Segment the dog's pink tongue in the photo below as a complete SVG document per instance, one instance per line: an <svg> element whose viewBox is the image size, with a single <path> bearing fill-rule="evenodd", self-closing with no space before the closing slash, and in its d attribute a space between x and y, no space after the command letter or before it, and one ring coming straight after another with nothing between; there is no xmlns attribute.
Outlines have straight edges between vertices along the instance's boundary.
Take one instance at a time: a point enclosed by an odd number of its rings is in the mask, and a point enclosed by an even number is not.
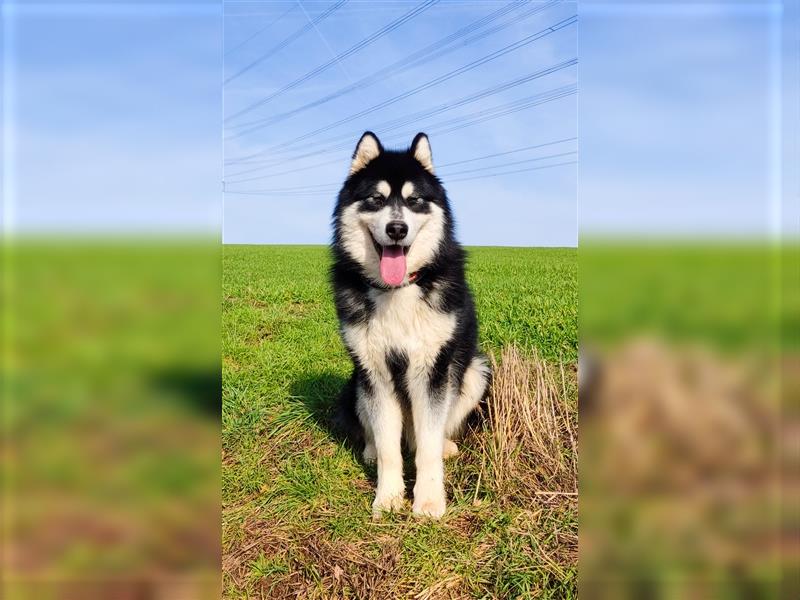
<svg viewBox="0 0 800 600"><path fill-rule="evenodd" d="M406 259L402 246L384 246L382 250L382 254L380 262L380 270L381 276L386 284L394 286L401 285L406 273Z"/></svg>

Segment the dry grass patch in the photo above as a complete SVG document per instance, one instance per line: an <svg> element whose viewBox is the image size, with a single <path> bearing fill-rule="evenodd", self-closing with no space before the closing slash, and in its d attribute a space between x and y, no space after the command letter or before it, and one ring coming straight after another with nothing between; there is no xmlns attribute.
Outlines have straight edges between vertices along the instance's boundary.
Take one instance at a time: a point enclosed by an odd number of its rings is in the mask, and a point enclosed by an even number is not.
<svg viewBox="0 0 800 600"><path fill-rule="evenodd" d="M485 431L476 438L482 457L481 476L487 477L499 500L509 502L550 502L557 497L577 497L577 411L574 370L548 363L535 354L528 356L512 345L502 351L499 363L492 357L494 376L490 397L485 409L487 420Z"/></svg>
<svg viewBox="0 0 800 600"><path fill-rule="evenodd" d="M780 463L781 444L797 433L797 421L781 411L777 365L773 357L758 354L724 355L708 347L670 344L655 338L632 339L598 357L595 382L585 395L584 464L582 485L585 499L582 568L587 582L614 579L627 582L630 573L636 572L655 589L670 587L678 596L689 597L701 590L710 598L729 590L726 581L749 590L752 597L776 597L781 571L800 555L796 547L784 547L784 536L790 525L780 506L797 506L797 464Z"/></svg>

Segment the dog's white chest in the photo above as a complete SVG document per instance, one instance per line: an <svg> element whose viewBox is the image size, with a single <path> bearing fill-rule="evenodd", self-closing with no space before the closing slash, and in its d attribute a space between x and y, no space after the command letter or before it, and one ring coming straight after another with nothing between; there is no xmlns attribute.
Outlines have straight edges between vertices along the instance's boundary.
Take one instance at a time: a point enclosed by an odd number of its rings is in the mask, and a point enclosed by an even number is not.
<svg viewBox="0 0 800 600"><path fill-rule="evenodd" d="M422 298L422 292L419 287L412 285L389 292L371 291L370 297L374 304L374 311L367 323L345 327L344 332L345 341L366 367L374 372L387 373L386 356L392 350L405 352L412 366L427 368L431 367L440 349L452 336L456 323L455 315L440 312L430 307Z"/></svg>

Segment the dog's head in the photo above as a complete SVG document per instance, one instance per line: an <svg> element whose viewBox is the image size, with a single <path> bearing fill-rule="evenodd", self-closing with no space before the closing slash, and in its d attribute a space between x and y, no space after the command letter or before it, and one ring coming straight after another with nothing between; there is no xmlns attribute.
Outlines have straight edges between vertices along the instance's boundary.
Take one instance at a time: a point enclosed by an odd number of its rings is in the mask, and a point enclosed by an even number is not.
<svg viewBox="0 0 800 600"><path fill-rule="evenodd" d="M354 152L349 175L339 195L334 217L334 241L348 257L359 264L367 277L385 286L400 286L412 280L416 272L434 259L440 247L452 233L451 216L444 188L434 174L430 144L426 135L422 133L417 134L407 151L386 151L373 132L366 132L361 137Z"/></svg>

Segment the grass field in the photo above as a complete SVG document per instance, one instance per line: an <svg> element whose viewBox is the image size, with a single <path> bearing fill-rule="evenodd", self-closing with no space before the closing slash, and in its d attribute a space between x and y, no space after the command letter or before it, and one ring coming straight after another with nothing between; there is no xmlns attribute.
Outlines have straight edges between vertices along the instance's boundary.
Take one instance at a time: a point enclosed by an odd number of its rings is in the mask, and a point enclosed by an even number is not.
<svg viewBox="0 0 800 600"><path fill-rule="evenodd" d="M215 240L197 239L146 240L121 237L115 240L50 240L27 238L4 245L0 284L4 341L0 366L4 417L0 420L3 527L0 536L0 597L7 600L66 597L128 597L126 590L146 590L158 597L218 597L220 473L219 454L219 283L214 270L220 252Z"/></svg>
<svg viewBox="0 0 800 600"><path fill-rule="evenodd" d="M327 277L329 261L326 247L225 246L223 266L223 563L225 598L276 597L473 598L567 598L576 596L577 516L575 439L578 413L574 366L577 355L577 258L575 249L470 248L468 274L475 294L481 326L481 346L498 362L495 394L499 400L481 428L469 431L454 462L447 462L448 510L441 522L418 521L406 511L374 522L370 517L375 471L364 467L353 450L329 427L333 400L349 374L350 364L340 340Z"/></svg>
<svg viewBox="0 0 800 600"><path fill-rule="evenodd" d="M653 335L679 343L702 341L725 353L777 346L780 341L786 349L796 351L800 346L798 336L790 334L800 326L800 288L797 275L800 258L800 245L786 244L779 248L756 242L630 242L626 244L590 240L581 242L580 263L581 336L606 343L613 343L633 335Z"/></svg>

